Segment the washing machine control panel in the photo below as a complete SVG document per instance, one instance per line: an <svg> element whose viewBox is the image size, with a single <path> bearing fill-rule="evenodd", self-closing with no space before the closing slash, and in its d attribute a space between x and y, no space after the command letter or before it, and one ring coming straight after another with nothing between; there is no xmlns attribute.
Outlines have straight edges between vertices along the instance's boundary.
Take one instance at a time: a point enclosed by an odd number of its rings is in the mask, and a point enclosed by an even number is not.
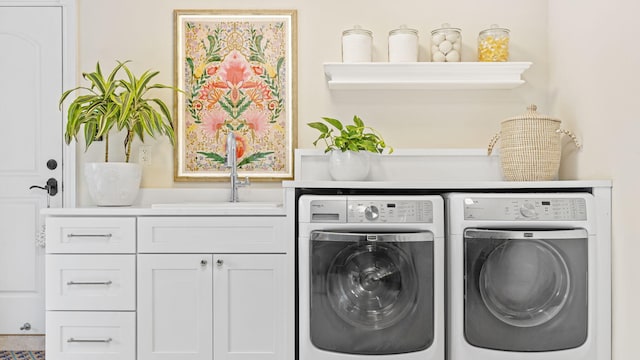
<svg viewBox="0 0 640 360"><path fill-rule="evenodd" d="M426 200L394 200L390 201L386 200L370 199L359 199L355 200L348 200L347 205L347 223L433 223L433 202Z"/></svg>
<svg viewBox="0 0 640 360"><path fill-rule="evenodd" d="M583 198L479 198L469 197L464 199L464 216L465 220L493 220L502 221L525 220L548 221L584 221L587 219L586 200Z"/></svg>

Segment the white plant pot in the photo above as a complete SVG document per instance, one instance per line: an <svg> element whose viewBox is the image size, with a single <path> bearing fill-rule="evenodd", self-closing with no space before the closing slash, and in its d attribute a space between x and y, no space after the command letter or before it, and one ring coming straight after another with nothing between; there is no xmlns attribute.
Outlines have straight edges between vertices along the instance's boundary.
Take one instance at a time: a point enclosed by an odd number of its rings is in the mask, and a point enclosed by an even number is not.
<svg viewBox="0 0 640 360"><path fill-rule="evenodd" d="M142 173L142 169L139 164L118 162L104 162L100 163L86 163L84 169L84 174L87 187L91 197L98 206L130 206L135 202L140 188Z"/></svg>
<svg viewBox="0 0 640 360"><path fill-rule="evenodd" d="M365 151L358 152L348 151L343 152L339 150L334 150L330 152L329 163L329 173L334 180L341 181L357 181L364 180L369 173L370 163L369 153Z"/></svg>

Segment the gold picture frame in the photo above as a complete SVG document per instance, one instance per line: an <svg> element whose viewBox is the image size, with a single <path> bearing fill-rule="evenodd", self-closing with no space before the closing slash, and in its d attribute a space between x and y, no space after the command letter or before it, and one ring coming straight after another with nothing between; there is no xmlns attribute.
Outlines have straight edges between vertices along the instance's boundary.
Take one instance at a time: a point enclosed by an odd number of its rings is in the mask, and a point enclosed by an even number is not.
<svg viewBox="0 0 640 360"><path fill-rule="evenodd" d="M256 180L279 181L293 178L293 155L296 144L297 102L297 10L174 10L175 72L176 86L184 91L175 95L175 125L177 142L174 148L174 180L179 181L204 181L227 180L230 170L224 166L226 138L229 131L236 134L238 165L238 175Z"/></svg>

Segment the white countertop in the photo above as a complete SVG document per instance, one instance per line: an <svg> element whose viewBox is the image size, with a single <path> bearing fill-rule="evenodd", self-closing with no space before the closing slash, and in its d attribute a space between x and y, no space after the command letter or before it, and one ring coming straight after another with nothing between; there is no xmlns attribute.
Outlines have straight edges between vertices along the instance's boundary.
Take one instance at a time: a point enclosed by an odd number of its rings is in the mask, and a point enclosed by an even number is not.
<svg viewBox="0 0 640 360"><path fill-rule="evenodd" d="M135 207L89 207L67 208L50 208L41 210L41 214L51 216L286 216L286 210L284 206L272 207L249 207L229 208L217 206L215 207L193 206L189 204L183 207L177 206L169 208Z"/></svg>
<svg viewBox="0 0 640 360"><path fill-rule="evenodd" d="M613 186L611 180L571 180L549 181L462 181L458 180L452 181L323 181L304 180L302 181L283 181L283 188L309 188L328 189L332 188L341 189L429 189L445 191L481 190L502 189L548 189L589 188L602 187L609 188Z"/></svg>

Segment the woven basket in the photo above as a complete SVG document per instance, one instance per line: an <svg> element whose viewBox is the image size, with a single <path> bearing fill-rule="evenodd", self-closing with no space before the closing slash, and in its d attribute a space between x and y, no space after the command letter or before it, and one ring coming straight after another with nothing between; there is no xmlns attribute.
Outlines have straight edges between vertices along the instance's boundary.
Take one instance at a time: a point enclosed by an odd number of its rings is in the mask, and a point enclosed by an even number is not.
<svg viewBox="0 0 640 360"><path fill-rule="evenodd" d="M501 142L500 151L500 160L505 179L511 181L543 181L557 179L561 156L561 136L566 133L579 149L581 146L572 132L560 128L561 121L538 114L536 105L529 105L526 113L520 116L504 120L501 124L501 131L492 138L488 147L488 154L490 154L499 138Z"/></svg>

